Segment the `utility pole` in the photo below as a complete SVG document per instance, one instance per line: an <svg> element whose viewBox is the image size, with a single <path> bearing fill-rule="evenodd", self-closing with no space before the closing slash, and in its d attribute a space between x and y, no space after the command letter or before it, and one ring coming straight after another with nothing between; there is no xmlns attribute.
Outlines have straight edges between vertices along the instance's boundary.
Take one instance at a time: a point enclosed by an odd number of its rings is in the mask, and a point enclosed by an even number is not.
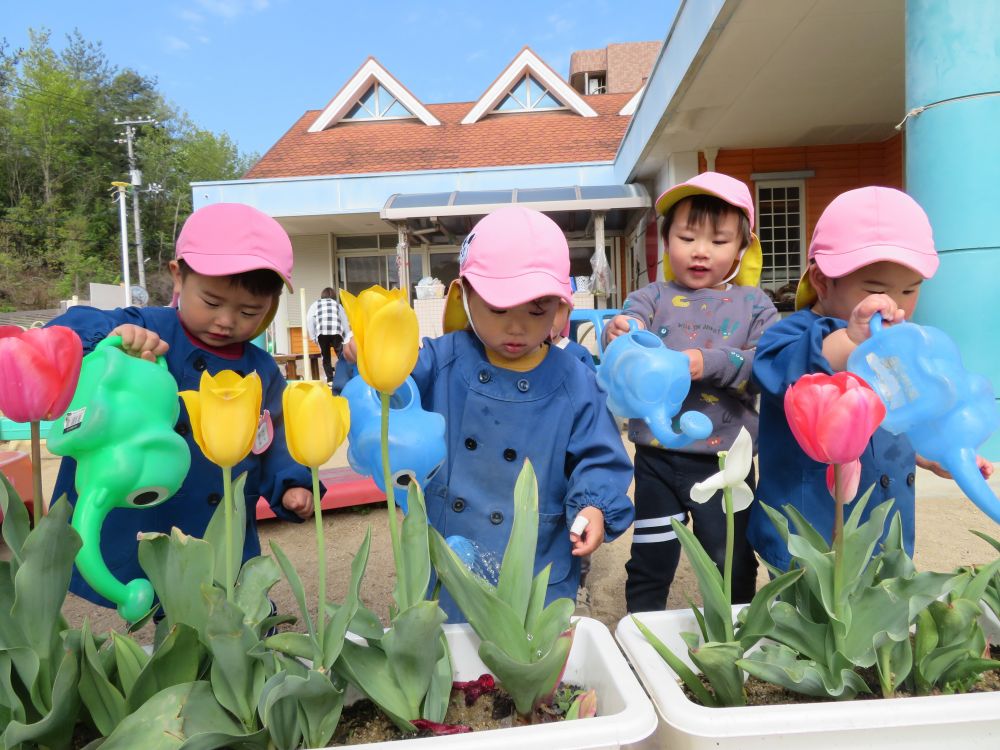
<svg viewBox="0 0 1000 750"><path fill-rule="evenodd" d="M122 256L124 297L125 307L130 307L132 303L129 266L128 240L126 202L126 189L130 183L116 181L111 184L117 192L116 198L119 203L119 214L121 229Z"/></svg>
<svg viewBox="0 0 1000 750"><path fill-rule="evenodd" d="M135 240L136 244L138 280L139 286L145 288L146 284L145 277L143 244L140 219L139 188L142 183L142 176L141 171L137 169L133 146L133 141L136 131L134 125L156 124L157 120L148 117L137 119L115 120L115 125L123 125L125 140L117 139L116 143L126 143L130 174L130 182L133 187L133 198L132 203Z"/></svg>

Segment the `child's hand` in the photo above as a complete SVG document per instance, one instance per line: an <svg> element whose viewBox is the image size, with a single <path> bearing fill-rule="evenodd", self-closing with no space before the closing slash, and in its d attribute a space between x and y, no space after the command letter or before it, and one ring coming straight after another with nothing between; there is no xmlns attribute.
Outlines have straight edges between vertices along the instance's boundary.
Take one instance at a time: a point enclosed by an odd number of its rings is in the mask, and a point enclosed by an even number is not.
<svg viewBox="0 0 1000 750"><path fill-rule="evenodd" d="M117 327L110 332L109 336L121 336L123 349L126 353L154 363L157 357L165 354L169 348L169 344L162 340L157 333L133 324L124 324Z"/></svg>
<svg viewBox="0 0 1000 750"><path fill-rule="evenodd" d="M307 519L313 515L313 496L311 491L307 489L299 487L291 487L284 492L281 502L284 508L295 514L300 518Z"/></svg>
<svg viewBox="0 0 1000 750"><path fill-rule="evenodd" d="M585 529L578 534L571 531L569 537L573 547L571 555L581 557L593 553L603 543L605 535L604 516L600 510L592 506L588 506L581 509L578 515L586 518L588 522Z"/></svg>
<svg viewBox="0 0 1000 750"><path fill-rule="evenodd" d="M634 321L641 330L645 328L642 322L637 319L630 316L620 314L613 317L609 322L606 327L608 342L609 343L618 337L630 331L630 321Z"/></svg>
<svg viewBox="0 0 1000 750"><path fill-rule="evenodd" d="M355 364L357 363L357 347L355 339L353 338L345 343L342 348L342 357L348 362Z"/></svg>
<svg viewBox="0 0 1000 750"><path fill-rule="evenodd" d="M847 327L847 335L856 346L870 338L870 322L875 313L880 313L884 323L893 324L902 322L905 316L904 311L899 308L896 303L890 296L883 294L872 294L861 300L851 313Z"/></svg>
<svg viewBox="0 0 1000 750"><path fill-rule="evenodd" d="M689 367L690 377L692 381L701 379L704 372L704 357L703 353L699 348L683 350L683 353L690 359Z"/></svg>
<svg viewBox="0 0 1000 750"><path fill-rule="evenodd" d="M937 462L931 461L919 455L916 458L917 465L930 471L940 477L948 479L952 479L953 475ZM984 479L988 479L994 474L994 467L992 463L984 457L977 455L977 467Z"/></svg>

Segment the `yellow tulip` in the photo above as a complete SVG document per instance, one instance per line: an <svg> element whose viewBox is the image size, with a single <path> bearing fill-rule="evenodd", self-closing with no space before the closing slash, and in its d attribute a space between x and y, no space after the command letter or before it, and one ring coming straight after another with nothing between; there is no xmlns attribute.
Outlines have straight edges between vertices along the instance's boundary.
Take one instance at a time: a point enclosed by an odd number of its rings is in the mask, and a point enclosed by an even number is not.
<svg viewBox="0 0 1000 750"><path fill-rule="evenodd" d="M347 400L342 397L334 397L327 385L316 382L297 382L287 386L283 394L283 413L286 440L289 451L294 460L305 466L316 468L327 462L345 439L350 427L350 414Z"/></svg>
<svg viewBox="0 0 1000 750"><path fill-rule="evenodd" d="M348 317L356 343L359 374L371 386L382 393L392 393L403 383L417 362L419 343L419 328L415 312L409 305L402 290L396 289L389 291L377 285L365 290L357 297L345 291L341 291L341 299Z"/></svg>
<svg viewBox="0 0 1000 750"><path fill-rule="evenodd" d="M232 370L224 370L213 376L203 371L198 391L186 391L179 393L187 408L195 441L210 461L223 468L232 468L247 456L252 446L260 415L262 398L262 387L259 375L255 372L243 378Z"/></svg>

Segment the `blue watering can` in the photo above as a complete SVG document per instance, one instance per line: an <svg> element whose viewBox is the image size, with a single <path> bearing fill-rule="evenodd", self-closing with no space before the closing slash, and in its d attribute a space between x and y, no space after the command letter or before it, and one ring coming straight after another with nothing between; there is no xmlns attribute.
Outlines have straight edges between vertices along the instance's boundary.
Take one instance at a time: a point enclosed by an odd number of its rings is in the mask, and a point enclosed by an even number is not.
<svg viewBox="0 0 1000 750"><path fill-rule="evenodd" d="M687 411L680 415L679 424L680 432L675 431L672 423L690 389L689 359L684 353L667 348L657 335L645 330L633 330L618 337L607 346L597 373L597 383L608 395L608 408L619 418L639 418L646 422L657 441L665 448L681 448L696 440L708 438L713 428L710 419L701 412Z"/></svg>
<svg viewBox="0 0 1000 750"><path fill-rule="evenodd" d="M423 410L415 382L409 377L390 398L389 429L389 458L396 504L406 513L408 485L415 480L424 488L446 459L445 420L440 414ZM378 391L368 385L360 376L356 376L345 385L342 394L349 402L351 417L349 436L348 462L358 474L372 477L379 488L385 492L381 447L381 399Z"/></svg>
<svg viewBox="0 0 1000 750"><path fill-rule="evenodd" d="M940 464L951 473L961 490L990 518L1000 524L1000 502L980 473L976 463L977 449L1000 425L1000 415L990 382L983 376L967 371L962 364L959 350L951 338L939 329L907 322L884 328L881 316L877 315L870 320L871 337L856 348L848 360L848 369L866 381L880 397L886 406L886 416L881 426L894 434L905 433L918 454Z"/></svg>

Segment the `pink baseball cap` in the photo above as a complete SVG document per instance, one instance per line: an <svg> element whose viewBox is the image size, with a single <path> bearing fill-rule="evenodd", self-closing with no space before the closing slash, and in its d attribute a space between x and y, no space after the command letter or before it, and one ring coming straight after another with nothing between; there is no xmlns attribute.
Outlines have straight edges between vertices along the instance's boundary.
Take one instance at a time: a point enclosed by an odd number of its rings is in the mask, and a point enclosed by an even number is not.
<svg viewBox="0 0 1000 750"><path fill-rule="evenodd" d="M749 188L742 181L725 174L710 171L701 173L692 178L669 189L659 196L655 204L656 212L661 216L666 214L672 206L686 198L697 195L708 195L713 196L729 204L746 215L752 231L755 225L755 215L753 202ZM726 281L732 280L735 284L743 286L755 286L759 281L763 263L763 254L760 242L756 234L751 231L750 243L739 255L737 268ZM663 266L664 281L671 281L675 276L666 257Z"/></svg>
<svg viewBox="0 0 1000 750"><path fill-rule="evenodd" d="M915 200L905 193L891 188L871 186L845 192L835 198L822 213L815 227L807 256L828 278L841 278L862 267L883 261L890 261L907 267L926 278L932 277L940 265L928 216ZM796 291L796 310L815 304L817 296L809 280L807 267Z"/></svg>
<svg viewBox="0 0 1000 750"><path fill-rule="evenodd" d="M255 270L271 270L282 278L289 291L293 291L292 281L293 253L291 242L286 232L275 219L248 205L236 203L218 203L205 206L192 213L185 222L176 242L175 258L182 259L194 272L207 276L227 276ZM259 335L273 320L278 304L277 298L254 336ZM171 305L177 306L176 295Z"/></svg>
<svg viewBox="0 0 1000 750"><path fill-rule="evenodd" d="M459 274L490 306L506 309L543 297L556 296L572 307L573 303L569 278L570 264L568 244L563 233L555 222L540 212L520 206L509 206L495 210L477 222L463 243L459 256ZM445 332L463 329L468 323L456 279L449 289L444 315Z"/></svg>

